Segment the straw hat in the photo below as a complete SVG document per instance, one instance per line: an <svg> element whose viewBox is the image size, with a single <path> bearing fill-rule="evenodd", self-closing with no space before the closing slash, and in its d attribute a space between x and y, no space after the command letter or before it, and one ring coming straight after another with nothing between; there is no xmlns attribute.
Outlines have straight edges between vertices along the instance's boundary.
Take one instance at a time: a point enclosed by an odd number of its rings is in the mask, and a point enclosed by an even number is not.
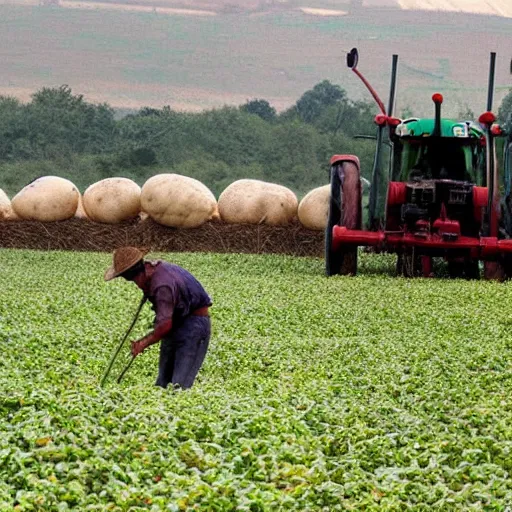
<svg viewBox="0 0 512 512"><path fill-rule="evenodd" d="M142 260L149 251L145 249L141 249L134 247L121 247L113 251L113 265L109 268L107 270L104 275L104 280L107 281L111 280L119 276L126 271Z"/></svg>

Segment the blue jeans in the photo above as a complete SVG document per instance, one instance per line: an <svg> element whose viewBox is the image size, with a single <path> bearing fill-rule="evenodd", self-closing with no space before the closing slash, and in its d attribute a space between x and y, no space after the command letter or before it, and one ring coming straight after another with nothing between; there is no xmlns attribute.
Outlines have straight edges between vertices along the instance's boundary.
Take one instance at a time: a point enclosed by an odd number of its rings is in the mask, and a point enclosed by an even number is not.
<svg viewBox="0 0 512 512"><path fill-rule="evenodd" d="M160 345L159 374L155 385L165 388L171 383L178 388L188 389L192 386L206 355L209 343L211 328L210 316L189 316L178 326L172 329L169 335L162 340Z"/></svg>

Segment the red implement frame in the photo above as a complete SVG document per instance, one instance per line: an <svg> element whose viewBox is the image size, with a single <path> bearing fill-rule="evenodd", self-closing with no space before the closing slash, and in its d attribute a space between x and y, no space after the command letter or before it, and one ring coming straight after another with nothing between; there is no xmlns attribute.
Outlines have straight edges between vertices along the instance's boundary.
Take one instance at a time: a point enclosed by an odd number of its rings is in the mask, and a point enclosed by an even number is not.
<svg viewBox="0 0 512 512"><path fill-rule="evenodd" d="M359 230L351 230L341 226L333 226L333 251L337 251L342 244L347 244L361 246L372 246L382 250L394 252L403 248L418 247L425 253L452 250L469 250L472 258L482 260L491 259L501 253L512 253L512 239L499 239L495 237L473 237L459 236L454 240L449 240L445 236L435 233L427 233L419 235L406 232L391 232L381 231L375 232Z"/></svg>

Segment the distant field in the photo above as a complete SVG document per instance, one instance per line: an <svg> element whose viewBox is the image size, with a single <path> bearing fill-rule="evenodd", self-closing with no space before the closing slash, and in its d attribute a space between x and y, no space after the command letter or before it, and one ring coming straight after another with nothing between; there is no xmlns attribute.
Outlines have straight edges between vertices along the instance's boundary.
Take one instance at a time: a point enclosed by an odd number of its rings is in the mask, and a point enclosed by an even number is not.
<svg viewBox="0 0 512 512"><path fill-rule="evenodd" d="M256 97L268 99L279 111L293 104L303 92L325 78L342 85L354 99L370 98L362 85L346 68L343 61L345 51L356 45L361 52L360 68L386 100L392 53L400 53L400 68L397 110L415 106L417 114L431 112L430 95L437 90L444 92L446 113L454 115L468 106L476 112L485 109L489 51L498 51L496 106L512 84L510 69L512 21L506 18L466 16L433 13L423 14L384 10L358 16L319 16L296 10L276 10L237 14L197 15L93 9L72 9L6 5L0 5L0 94L12 95L24 100L41 87L67 84L93 102L105 102L120 108L169 105L175 109L198 110L230 104L239 104ZM333 8L333 3L326 2L319 5Z"/></svg>
<svg viewBox="0 0 512 512"><path fill-rule="evenodd" d="M481 14L501 15L502 16L512 17L512 3L508 0L448 0L398 0L399 5L403 8L408 9L440 10L445 11L468 11Z"/></svg>

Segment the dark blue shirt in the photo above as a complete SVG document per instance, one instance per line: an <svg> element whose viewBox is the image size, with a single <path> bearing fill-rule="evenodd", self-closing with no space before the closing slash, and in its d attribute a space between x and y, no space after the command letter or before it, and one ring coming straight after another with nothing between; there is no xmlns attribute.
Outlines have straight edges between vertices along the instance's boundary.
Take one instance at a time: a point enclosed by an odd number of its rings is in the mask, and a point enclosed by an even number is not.
<svg viewBox="0 0 512 512"><path fill-rule="evenodd" d="M212 301L198 280L189 272L180 266L163 261L151 261L150 264L154 267L154 271L151 277L147 297L152 304L156 314L155 319L155 325L165 320L171 319L174 324L178 324L195 310L212 305Z"/></svg>

